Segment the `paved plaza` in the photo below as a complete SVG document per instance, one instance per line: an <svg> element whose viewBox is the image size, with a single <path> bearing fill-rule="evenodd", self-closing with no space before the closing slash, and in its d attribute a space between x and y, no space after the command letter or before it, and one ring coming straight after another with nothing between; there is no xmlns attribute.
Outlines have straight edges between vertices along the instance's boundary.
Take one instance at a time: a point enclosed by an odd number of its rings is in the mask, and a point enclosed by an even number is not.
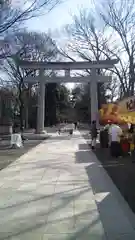
<svg viewBox="0 0 135 240"><path fill-rule="evenodd" d="M97 159L94 153L92 153L89 147L84 139L78 131L71 137L64 134L59 136L56 134L52 134L52 137L39 145L22 156L8 167L0 172L0 240L55 240L135 240L135 221L134 216L126 203Z"/></svg>

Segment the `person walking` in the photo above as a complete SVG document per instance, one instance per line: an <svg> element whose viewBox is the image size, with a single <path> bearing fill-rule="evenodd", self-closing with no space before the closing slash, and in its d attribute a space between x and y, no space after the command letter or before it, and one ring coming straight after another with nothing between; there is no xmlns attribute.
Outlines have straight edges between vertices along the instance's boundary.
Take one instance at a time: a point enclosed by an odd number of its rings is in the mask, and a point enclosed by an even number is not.
<svg viewBox="0 0 135 240"><path fill-rule="evenodd" d="M91 144L92 149L94 150L96 145L97 133L96 121L94 121L96 120L92 121L91 132L92 143Z"/></svg>
<svg viewBox="0 0 135 240"><path fill-rule="evenodd" d="M74 123L75 129L76 131L77 128L77 122Z"/></svg>
<svg viewBox="0 0 135 240"><path fill-rule="evenodd" d="M114 123L109 129L110 143L110 149L111 155L112 157L116 157L116 158L120 156L121 156L121 149L120 142L120 138L122 135L122 129L116 124L118 123Z"/></svg>
<svg viewBox="0 0 135 240"><path fill-rule="evenodd" d="M134 125L132 123L129 130L130 135L131 134L135 133L134 132Z"/></svg>
<svg viewBox="0 0 135 240"><path fill-rule="evenodd" d="M61 121L59 121L58 126L58 133L60 136L61 132Z"/></svg>
<svg viewBox="0 0 135 240"><path fill-rule="evenodd" d="M73 135L74 125L72 122L69 127L69 135Z"/></svg>

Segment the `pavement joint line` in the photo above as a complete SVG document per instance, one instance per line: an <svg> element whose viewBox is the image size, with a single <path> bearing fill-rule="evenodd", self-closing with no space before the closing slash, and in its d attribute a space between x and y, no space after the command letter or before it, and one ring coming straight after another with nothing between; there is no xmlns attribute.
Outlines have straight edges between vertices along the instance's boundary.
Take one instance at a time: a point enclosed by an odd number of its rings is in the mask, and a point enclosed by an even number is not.
<svg viewBox="0 0 135 240"><path fill-rule="evenodd" d="M60 176L60 170L59 170L57 179L55 183L54 190L54 195L53 193L52 198L50 202L50 206L48 212L48 214L46 220L46 225L47 225L50 212L50 211L52 207L52 205L55 195L56 188L59 176Z"/></svg>
<svg viewBox="0 0 135 240"><path fill-rule="evenodd" d="M75 196L73 196L73 212L74 218L73 216L74 222L74 229L76 224L75 210ZM76 190L76 189L75 185L76 186L73 182L74 190Z"/></svg>
<svg viewBox="0 0 135 240"><path fill-rule="evenodd" d="M47 171L45 168L42 176L40 180L40 183L42 181L46 171Z"/></svg>

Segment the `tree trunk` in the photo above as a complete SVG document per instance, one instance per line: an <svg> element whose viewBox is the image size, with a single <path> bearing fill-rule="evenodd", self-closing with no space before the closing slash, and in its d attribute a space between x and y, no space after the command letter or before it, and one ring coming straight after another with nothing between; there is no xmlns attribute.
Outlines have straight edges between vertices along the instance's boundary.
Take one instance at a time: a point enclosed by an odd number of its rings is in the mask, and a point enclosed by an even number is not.
<svg viewBox="0 0 135 240"><path fill-rule="evenodd" d="M135 78L134 73L134 67L133 60L133 56L130 56L129 61L130 61L129 72L129 87L130 91L129 96L133 96L134 94L134 76Z"/></svg>
<svg viewBox="0 0 135 240"><path fill-rule="evenodd" d="M25 128L28 129L29 127L29 113L28 106L26 106L25 115Z"/></svg>
<svg viewBox="0 0 135 240"><path fill-rule="evenodd" d="M19 85L19 94L20 108L20 130L23 131L24 127L24 108L23 95L22 84L22 80Z"/></svg>

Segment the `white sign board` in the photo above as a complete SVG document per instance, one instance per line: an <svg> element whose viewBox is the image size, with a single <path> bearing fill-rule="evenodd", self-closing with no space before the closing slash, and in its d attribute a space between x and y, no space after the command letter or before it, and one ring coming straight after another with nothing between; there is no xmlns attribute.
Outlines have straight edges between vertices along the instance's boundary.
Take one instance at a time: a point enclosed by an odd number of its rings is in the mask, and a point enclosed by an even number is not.
<svg viewBox="0 0 135 240"><path fill-rule="evenodd" d="M11 134L11 146L15 146L15 147L19 148L23 146L22 141L22 139L21 134L17 133L19 134Z"/></svg>

